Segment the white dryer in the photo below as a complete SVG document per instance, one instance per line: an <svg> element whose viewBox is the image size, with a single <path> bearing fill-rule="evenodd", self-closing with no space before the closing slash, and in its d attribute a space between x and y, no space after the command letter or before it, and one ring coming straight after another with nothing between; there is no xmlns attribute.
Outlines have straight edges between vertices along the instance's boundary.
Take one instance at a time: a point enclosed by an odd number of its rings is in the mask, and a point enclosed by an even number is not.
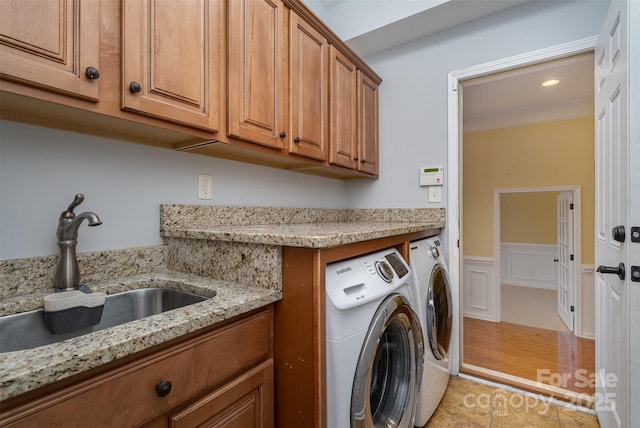
<svg viewBox="0 0 640 428"><path fill-rule="evenodd" d="M446 268L446 263L438 236L410 242L410 261L412 273L412 292L423 331L425 343L424 367L415 420L415 426L424 426L435 411L441 400L448 384L450 367L448 355L453 324L451 288Z"/></svg>
<svg viewBox="0 0 640 428"><path fill-rule="evenodd" d="M328 264L326 268L326 379L327 427L413 427L415 408L423 364L423 337L418 318L411 305L411 295L409 283L411 277L410 268L396 249L389 249Z"/></svg>

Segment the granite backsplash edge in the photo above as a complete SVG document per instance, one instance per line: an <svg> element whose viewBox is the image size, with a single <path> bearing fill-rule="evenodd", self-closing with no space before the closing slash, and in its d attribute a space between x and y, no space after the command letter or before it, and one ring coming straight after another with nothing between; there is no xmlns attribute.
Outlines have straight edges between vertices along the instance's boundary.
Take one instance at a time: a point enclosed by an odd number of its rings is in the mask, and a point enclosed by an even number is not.
<svg viewBox="0 0 640 428"><path fill-rule="evenodd" d="M222 226L315 223L363 222L410 222L445 223L445 208L405 208L343 209L301 208L197 205L162 204L160 208L160 228L161 234L165 231L179 229L205 229L209 227Z"/></svg>
<svg viewBox="0 0 640 428"><path fill-rule="evenodd" d="M281 288L281 247L271 245L213 242L173 239L166 245L150 246L115 250L81 253L77 255L81 273L81 281L88 284L169 269L234 282L270 289ZM333 209L254 207L197 205L176 205L162 204L160 208L160 230L193 227L193 228L222 225L281 224L341 222L383 222L387 221L404 222L444 222L445 208L367 209ZM58 254L46 256L8 260L0 260L0 299L22 296L52 290ZM215 263L210 262L215 253Z"/></svg>

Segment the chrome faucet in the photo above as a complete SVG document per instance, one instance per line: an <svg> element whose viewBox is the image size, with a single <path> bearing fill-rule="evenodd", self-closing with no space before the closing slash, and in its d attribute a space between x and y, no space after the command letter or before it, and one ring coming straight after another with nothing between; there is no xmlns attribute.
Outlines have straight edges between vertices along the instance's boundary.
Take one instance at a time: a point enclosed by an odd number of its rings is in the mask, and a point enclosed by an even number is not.
<svg viewBox="0 0 640 428"><path fill-rule="evenodd" d="M60 255L58 260L56 273L54 279L55 292L61 291L76 290L80 288L79 279L79 270L77 262L75 249L77 244L78 229L83 220L87 220L89 226L97 226L103 224L98 216L92 212L84 212L77 215L72 211L84 201L84 195L77 194L67 210L61 213L59 220L57 231L58 245L60 249Z"/></svg>

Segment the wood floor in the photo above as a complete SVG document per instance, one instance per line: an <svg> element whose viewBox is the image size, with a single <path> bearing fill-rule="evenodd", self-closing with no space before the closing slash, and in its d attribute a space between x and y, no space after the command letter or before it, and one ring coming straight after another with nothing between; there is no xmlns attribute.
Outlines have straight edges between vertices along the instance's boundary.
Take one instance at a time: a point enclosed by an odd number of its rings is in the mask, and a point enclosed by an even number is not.
<svg viewBox="0 0 640 428"><path fill-rule="evenodd" d="M572 334L503 322L497 323L470 318L464 318L463 337L463 363L537 382L573 392L592 396L595 392L595 345L593 340L580 338Z"/></svg>

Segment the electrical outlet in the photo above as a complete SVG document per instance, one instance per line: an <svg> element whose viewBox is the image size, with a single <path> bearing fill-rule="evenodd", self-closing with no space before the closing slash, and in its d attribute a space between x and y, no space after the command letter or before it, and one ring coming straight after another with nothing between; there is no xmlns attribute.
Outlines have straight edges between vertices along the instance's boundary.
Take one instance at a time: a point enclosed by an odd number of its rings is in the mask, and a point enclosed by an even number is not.
<svg viewBox="0 0 640 428"><path fill-rule="evenodd" d="M208 200L212 199L212 176L208 174L198 174L198 199L206 199Z"/></svg>
<svg viewBox="0 0 640 428"><path fill-rule="evenodd" d="M436 203L441 202L441 196L442 186L437 186L431 185L433 186L429 186L429 196L428 198L430 203Z"/></svg>

